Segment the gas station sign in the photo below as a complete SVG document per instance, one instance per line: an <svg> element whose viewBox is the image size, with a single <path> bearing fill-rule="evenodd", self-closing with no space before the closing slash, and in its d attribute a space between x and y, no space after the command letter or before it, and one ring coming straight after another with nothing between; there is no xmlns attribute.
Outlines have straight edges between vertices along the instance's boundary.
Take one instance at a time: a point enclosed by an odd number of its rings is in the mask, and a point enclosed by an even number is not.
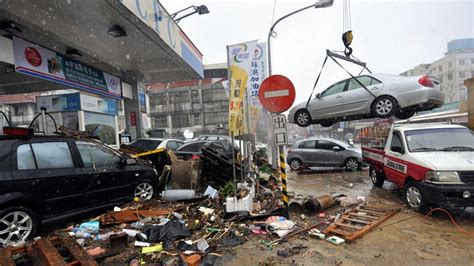
<svg viewBox="0 0 474 266"><path fill-rule="evenodd" d="M15 60L15 70L20 73L61 84L73 88L93 93L118 99L122 99L122 91L120 78L78 61L64 56L56 52L19 38L13 37L14 52Z"/></svg>

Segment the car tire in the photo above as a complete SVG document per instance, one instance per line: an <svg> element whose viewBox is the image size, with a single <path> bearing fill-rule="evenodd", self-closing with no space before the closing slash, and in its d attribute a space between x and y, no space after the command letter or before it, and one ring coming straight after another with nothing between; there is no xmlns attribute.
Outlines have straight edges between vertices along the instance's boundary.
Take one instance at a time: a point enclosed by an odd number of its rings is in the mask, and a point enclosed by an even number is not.
<svg viewBox="0 0 474 266"><path fill-rule="evenodd" d="M25 207L19 206L12 206L0 211L0 232L4 232L5 230L9 230L2 234L0 233L0 244L3 246L8 246L13 242L18 242L30 239L35 235L39 227L39 223L36 214L30 209Z"/></svg>
<svg viewBox="0 0 474 266"><path fill-rule="evenodd" d="M409 208L413 209L418 212L421 213L426 213L429 208L429 204L427 203L422 191L421 190L418 186L416 182L410 181L405 185L405 187L403 193L404 194L404 198Z"/></svg>
<svg viewBox="0 0 474 266"><path fill-rule="evenodd" d="M299 109L295 114L294 119L297 125L301 127L307 127L312 123L312 119L310 114L308 110L306 109Z"/></svg>
<svg viewBox="0 0 474 266"><path fill-rule="evenodd" d="M149 200L153 198L155 189L154 187L150 181L144 181L135 186L133 196L140 199L141 200Z"/></svg>
<svg viewBox="0 0 474 266"><path fill-rule="evenodd" d="M331 122L323 122L319 124L323 127L330 127L335 123Z"/></svg>
<svg viewBox="0 0 474 266"><path fill-rule="evenodd" d="M371 166L369 170L369 174L372 182L375 187L382 187L385 181L383 176L382 173L378 172L376 168Z"/></svg>
<svg viewBox="0 0 474 266"><path fill-rule="evenodd" d="M349 158L348 158L345 160L344 167L348 170L352 171L359 170L361 166L359 162L358 162L356 158L351 158L353 157Z"/></svg>
<svg viewBox="0 0 474 266"><path fill-rule="evenodd" d="M373 102L372 107L372 111L375 115L377 117L384 118L388 118L394 116L398 111L398 104L396 100L392 97L387 95L379 97Z"/></svg>
<svg viewBox="0 0 474 266"><path fill-rule="evenodd" d="M290 167L293 171L300 170L302 168L302 164L301 160L297 159L292 159L288 162Z"/></svg>
<svg viewBox="0 0 474 266"><path fill-rule="evenodd" d="M395 115L396 118L404 120L405 119L407 119L411 117L415 114L415 111L409 110L399 110Z"/></svg>

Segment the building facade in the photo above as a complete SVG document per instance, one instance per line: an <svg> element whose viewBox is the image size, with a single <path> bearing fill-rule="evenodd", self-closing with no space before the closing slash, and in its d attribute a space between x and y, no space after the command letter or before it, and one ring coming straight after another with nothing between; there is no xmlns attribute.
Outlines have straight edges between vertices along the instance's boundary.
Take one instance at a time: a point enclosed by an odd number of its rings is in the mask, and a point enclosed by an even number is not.
<svg viewBox="0 0 474 266"><path fill-rule="evenodd" d="M218 65L217 68L210 68L206 66L204 71L205 79L199 80L168 83L169 84L152 84L149 90L150 112L151 128L149 135L153 137L162 137L185 138L184 132L193 132L194 136L206 134L212 134L227 135L229 130L228 123L228 106L229 102L227 93L224 86L225 81L227 77L226 65Z"/></svg>
<svg viewBox="0 0 474 266"><path fill-rule="evenodd" d="M406 76L424 75L422 74L431 75L437 77L440 82L441 88L446 97L446 103L462 102L467 100L467 89L464 84L464 80L474 77L474 38L469 39L456 39L449 42L447 51L444 57L429 64L421 64L412 69L406 71L400 74Z"/></svg>

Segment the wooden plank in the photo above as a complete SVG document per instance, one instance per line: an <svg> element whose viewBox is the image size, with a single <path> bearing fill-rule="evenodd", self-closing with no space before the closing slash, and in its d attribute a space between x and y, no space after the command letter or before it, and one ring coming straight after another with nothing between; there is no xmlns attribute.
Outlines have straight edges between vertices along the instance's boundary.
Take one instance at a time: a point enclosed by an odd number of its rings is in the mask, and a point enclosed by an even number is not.
<svg viewBox="0 0 474 266"><path fill-rule="evenodd" d="M383 212L374 211L363 209L364 210L359 210L359 212L362 212L372 214L379 216L382 216L386 214Z"/></svg>
<svg viewBox="0 0 474 266"><path fill-rule="evenodd" d="M0 266L14 266L16 265L14 259L13 261L11 249L7 248L4 248L0 250Z"/></svg>
<svg viewBox="0 0 474 266"><path fill-rule="evenodd" d="M98 266L98 264L81 246L75 241L71 238L69 237L65 237L59 239L62 243L69 251L78 263L78 265L85 266ZM70 263L69 265L70 265L74 263Z"/></svg>
<svg viewBox="0 0 474 266"><path fill-rule="evenodd" d="M355 219L354 219L346 217L342 217L343 220L345 221L356 222L354 223L368 224L366 225L373 223L371 222L366 221Z"/></svg>
<svg viewBox="0 0 474 266"><path fill-rule="evenodd" d="M66 266L66 264L64 260L56 248L49 242L44 239L38 239L33 245L34 252L35 250L39 256L43 257L47 261L46 265L51 266Z"/></svg>
<svg viewBox="0 0 474 266"><path fill-rule="evenodd" d="M364 211L362 208L358 207L346 213L340 218L328 227L328 228L322 232L327 235L331 233L343 236L345 240L349 242L361 237L362 236L373 229L380 224L392 216L401 209L393 209L385 210L382 216L378 217L371 216L367 215L363 215L358 213ZM351 218L351 216L359 217L362 219L370 219L370 221L355 220L365 225L361 227L344 223L345 221L351 220L349 219L356 220ZM344 232L339 229L348 228L356 231L348 232Z"/></svg>
<svg viewBox="0 0 474 266"><path fill-rule="evenodd" d="M38 250L31 245L29 244L27 245L26 246L26 250L32 261L32 265L48 265L47 262L46 258L42 256Z"/></svg>
<svg viewBox="0 0 474 266"><path fill-rule="evenodd" d="M368 219L373 220L375 220L379 218L379 217L372 216L368 215L364 215L356 213L349 213L350 216L354 216Z"/></svg>
<svg viewBox="0 0 474 266"><path fill-rule="evenodd" d="M342 227L349 228L357 230L364 228L362 227L356 226L342 223L338 222L335 222L335 226L336 225L340 227Z"/></svg>
<svg viewBox="0 0 474 266"><path fill-rule="evenodd" d="M327 235L329 233L331 233L341 236L346 237L352 234L352 232L347 232L339 230L335 228L328 230L328 233L325 233Z"/></svg>

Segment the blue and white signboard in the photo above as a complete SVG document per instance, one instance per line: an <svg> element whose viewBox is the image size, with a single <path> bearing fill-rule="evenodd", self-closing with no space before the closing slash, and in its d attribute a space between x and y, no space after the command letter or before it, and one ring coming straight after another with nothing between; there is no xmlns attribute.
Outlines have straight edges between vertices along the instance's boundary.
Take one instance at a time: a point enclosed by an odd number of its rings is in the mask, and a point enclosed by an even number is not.
<svg viewBox="0 0 474 266"><path fill-rule="evenodd" d="M101 98L93 96L76 93L71 94L56 95L46 96L37 96L37 102L38 112L43 107L47 108L47 112L53 112L76 111L81 110L98 113L108 114L113 116L117 115L117 104L116 100L105 98Z"/></svg>
<svg viewBox="0 0 474 266"><path fill-rule="evenodd" d="M101 95L118 99L122 99L122 91L120 78L73 59L71 59L53 51L19 38L13 37L14 52L15 58L15 70L20 73L61 84L73 88Z"/></svg>

